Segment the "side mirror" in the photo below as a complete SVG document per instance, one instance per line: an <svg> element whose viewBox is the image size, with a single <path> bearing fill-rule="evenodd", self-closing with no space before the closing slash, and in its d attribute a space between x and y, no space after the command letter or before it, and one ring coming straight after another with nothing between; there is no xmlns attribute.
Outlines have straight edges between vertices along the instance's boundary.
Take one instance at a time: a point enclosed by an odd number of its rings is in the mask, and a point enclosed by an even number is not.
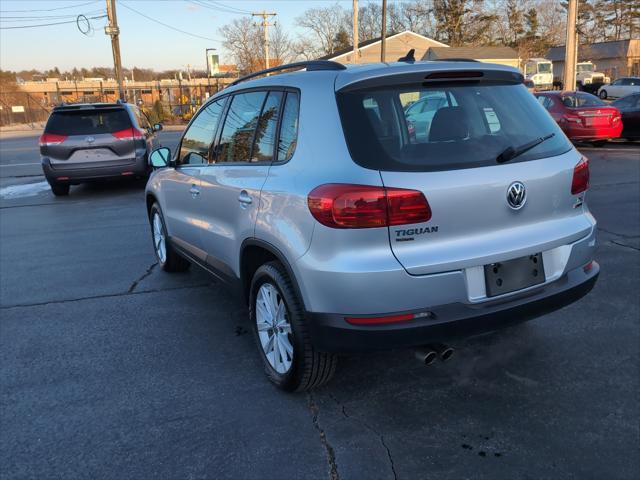
<svg viewBox="0 0 640 480"><path fill-rule="evenodd" d="M159 131L163 130L163 128L162 124L158 123L157 123L153 125L153 131Z"/></svg>
<svg viewBox="0 0 640 480"><path fill-rule="evenodd" d="M149 161L152 167L157 168L163 168L168 166L170 162L171 152L169 148L165 147L160 148L156 149L150 154Z"/></svg>

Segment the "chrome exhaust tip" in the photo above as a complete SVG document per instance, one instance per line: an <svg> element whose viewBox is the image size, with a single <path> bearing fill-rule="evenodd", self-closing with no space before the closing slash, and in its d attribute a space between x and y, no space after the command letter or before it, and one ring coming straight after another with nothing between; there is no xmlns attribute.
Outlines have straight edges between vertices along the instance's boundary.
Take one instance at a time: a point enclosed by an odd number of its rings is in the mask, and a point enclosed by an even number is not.
<svg viewBox="0 0 640 480"><path fill-rule="evenodd" d="M436 351L441 361L445 362L449 360L452 356L454 352L453 348L447 345L443 344L435 344L429 346Z"/></svg>
<svg viewBox="0 0 640 480"><path fill-rule="evenodd" d="M438 353L433 349L427 346L428 347L421 347L414 350L416 358L423 364L427 366L434 363L438 357Z"/></svg>

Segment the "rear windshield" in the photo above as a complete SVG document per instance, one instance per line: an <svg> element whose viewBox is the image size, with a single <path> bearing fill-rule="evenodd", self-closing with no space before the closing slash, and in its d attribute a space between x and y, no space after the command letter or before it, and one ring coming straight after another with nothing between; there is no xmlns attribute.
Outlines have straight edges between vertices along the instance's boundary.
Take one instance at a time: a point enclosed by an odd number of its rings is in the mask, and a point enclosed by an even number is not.
<svg viewBox="0 0 640 480"><path fill-rule="evenodd" d="M49 118L45 131L49 133L63 135L91 135L116 132L133 127L128 114L123 108L117 109L109 109L74 111L53 112Z"/></svg>
<svg viewBox="0 0 640 480"><path fill-rule="evenodd" d="M523 85L470 84L440 85L435 86L395 87L339 92L337 98L342 123L350 153L355 162L366 168L391 171L435 171L478 167L496 164L496 158L508 147L517 147L553 133L553 137L510 161L518 162L559 155L571 149L571 145L550 116Z"/></svg>
<svg viewBox="0 0 640 480"><path fill-rule="evenodd" d="M568 95L562 95L562 101L565 106L569 108L591 107L602 106L607 105L601 100L597 97L593 95L585 93L576 93Z"/></svg>

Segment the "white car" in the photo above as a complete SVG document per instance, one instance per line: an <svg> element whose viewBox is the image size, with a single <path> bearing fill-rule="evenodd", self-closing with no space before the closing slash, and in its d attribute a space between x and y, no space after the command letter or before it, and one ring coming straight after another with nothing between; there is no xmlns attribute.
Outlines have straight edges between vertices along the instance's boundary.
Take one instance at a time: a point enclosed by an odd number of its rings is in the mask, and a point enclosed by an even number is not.
<svg viewBox="0 0 640 480"><path fill-rule="evenodd" d="M598 89L598 94L601 99L606 99L610 97L619 98L634 93L640 92L640 77L623 77L616 80L610 84L604 85Z"/></svg>

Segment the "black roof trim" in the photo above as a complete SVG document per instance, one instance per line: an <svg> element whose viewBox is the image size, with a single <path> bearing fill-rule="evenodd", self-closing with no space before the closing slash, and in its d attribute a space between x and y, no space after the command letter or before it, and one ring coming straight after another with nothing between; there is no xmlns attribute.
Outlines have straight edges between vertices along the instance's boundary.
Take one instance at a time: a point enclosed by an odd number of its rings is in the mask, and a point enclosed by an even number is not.
<svg viewBox="0 0 640 480"><path fill-rule="evenodd" d="M305 69L308 71L331 70L342 70L346 69L346 66L337 62L326 60L314 60L310 61L303 61L285 64L258 71L239 78L229 85L233 86L256 77L285 70L296 69Z"/></svg>

